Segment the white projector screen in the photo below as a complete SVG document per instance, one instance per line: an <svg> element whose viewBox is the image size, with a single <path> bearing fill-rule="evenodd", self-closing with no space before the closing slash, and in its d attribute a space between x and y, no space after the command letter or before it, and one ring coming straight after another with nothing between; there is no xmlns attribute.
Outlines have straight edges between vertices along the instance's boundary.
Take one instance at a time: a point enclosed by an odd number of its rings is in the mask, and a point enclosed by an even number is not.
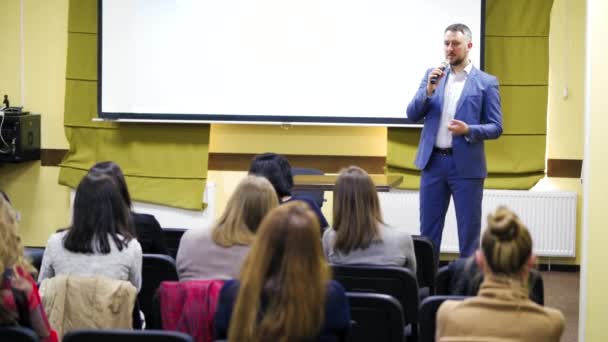
<svg viewBox="0 0 608 342"><path fill-rule="evenodd" d="M100 0L99 81L99 114L103 119L154 120L186 120L210 122L241 122L405 125L413 123L406 118L406 107L417 89L426 69L440 64L443 59L443 30L450 24L459 22L467 24L473 32L473 47L470 58L477 67L483 67L483 24L484 0L147 0Z"/></svg>

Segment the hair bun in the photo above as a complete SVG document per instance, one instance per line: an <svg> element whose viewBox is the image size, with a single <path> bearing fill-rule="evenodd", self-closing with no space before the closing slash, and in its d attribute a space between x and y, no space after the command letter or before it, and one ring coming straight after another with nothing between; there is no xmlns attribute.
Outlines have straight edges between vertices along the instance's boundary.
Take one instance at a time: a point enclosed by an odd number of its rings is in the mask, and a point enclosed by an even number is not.
<svg viewBox="0 0 608 342"><path fill-rule="evenodd" d="M510 241L514 239L519 233L520 228L519 221L518 217L512 212L505 207L499 207L494 214L490 214L488 217L488 228L492 234L500 241Z"/></svg>

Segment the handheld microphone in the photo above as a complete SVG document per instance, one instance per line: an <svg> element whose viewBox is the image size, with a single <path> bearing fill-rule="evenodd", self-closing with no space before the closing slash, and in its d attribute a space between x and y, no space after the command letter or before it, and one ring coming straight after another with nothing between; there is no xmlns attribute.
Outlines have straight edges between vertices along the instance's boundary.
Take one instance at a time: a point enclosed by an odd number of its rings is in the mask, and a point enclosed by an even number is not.
<svg viewBox="0 0 608 342"><path fill-rule="evenodd" d="M440 68L442 72L443 71L448 67L449 63L448 61L444 61L440 64L442 65L438 68ZM439 77L435 76L431 78L430 83L432 84L436 84L438 80L438 78Z"/></svg>

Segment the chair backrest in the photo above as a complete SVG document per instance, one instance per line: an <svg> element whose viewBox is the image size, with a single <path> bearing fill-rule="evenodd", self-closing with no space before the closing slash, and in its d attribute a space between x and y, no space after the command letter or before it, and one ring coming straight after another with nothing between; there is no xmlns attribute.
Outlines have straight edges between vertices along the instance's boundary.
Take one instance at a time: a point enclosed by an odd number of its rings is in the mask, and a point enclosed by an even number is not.
<svg viewBox="0 0 608 342"><path fill-rule="evenodd" d="M476 295L476 293L471 293L470 286L476 290L477 286L468 285L467 290L461 289L463 280L458 277L464 277L466 273L458 274L452 274L454 271L447 265L440 268L439 269L435 277L435 295ZM544 283L540 272L535 269L530 269L529 288L529 295L530 299L540 305L544 305Z"/></svg>
<svg viewBox="0 0 608 342"><path fill-rule="evenodd" d="M316 191L308 190L294 190L292 195L295 195L307 197L314 201L320 209L323 205L324 201L324 191L320 190ZM320 170L311 168L305 168L293 167L292 170L292 175L324 175L324 172Z"/></svg>
<svg viewBox="0 0 608 342"><path fill-rule="evenodd" d="M184 233L185 233L186 229L182 228L163 228L163 233L166 245L169 252L169 255L176 259L177 252L179 247L179 244Z"/></svg>
<svg viewBox="0 0 608 342"><path fill-rule="evenodd" d="M435 342L436 326L436 318L438 309L443 302L447 300L462 300L468 297L464 296L431 296L424 299L421 303L419 313L420 317L419 334L418 342Z"/></svg>
<svg viewBox="0 0 608 342"><path fill-rule="evenodd" d="M415 276L410 270L403 267L387 266L353 265L332 265L334 279L338 281L348 292L355 292L376 293L389 295L395 298L400 304L403 310L405 324L411 324L413 337L417 335L418 311L419 302L417 281Z"/></svg>
<svg viewBox="0 0 608 342"><path fill-rule="evenodd" d="M435 249L432 241L426 237L418 235L413 235L412 237L414 245L417 267L417 279L420 288L427 287L429 288L429 294L433 296L434 292L435 275L437 271L438 259L435 254Z"/></svg>
<svg viewBox="0 0 608 342"><path fill-rule="evenodd" d="M75 330L68 333L63 337L63 342L141 342L193 342L192 337L183 333L172 331L150 330L114 330L89 329L85 330Z"/></svg>
<svg viewBox="0 0 608 342"><path fill-rule="evenodd" d="M389 295L373 293L363 293L347 292L347 297L349 302L351 317L351 327L346 341L353 342L381 341L384 342L404 342L404 318L402 309L400 304L396 299Z"/></svg>
<svg viewBox="0 0 608 342"><path fill-rule="evenodd" d="M0 341L13 342L36 342L40 341L40 340L36 333L31 329L22 327L12 326L7 326L5 327L0 327Z"/></svg>
<svg viewBox="0 0 608 342"><path fill-rule="evenodd" d="M144 314L146 319L146 325L152 328L156 328L160 326L160 322L156 322L154 311L154 304L153 299L159 286L162 281L178 281L178 276L175 261L172 257L166 255L156 254L143 254L142 271L142 286L138 296L138 301L140 308Z"/></svg>
<svg viewBox="0 0 608 342"><path fill-rule="evenodd" d="M43 256L45 249L44 247L25 247L24 250L24 254L31 262L33 267L34 266L39 272L41 265Z"/></svg>
<svg viewBox="0 0 608 342"><path fill-rule="evenodd" d="M450 289L451 279L451 271L447 265L446 265L439 268L436 274L435 279L435 295L450 295L451 291Z"/></svg>
<svg viewBox="0 0 608 342"><path fill-rule="evenodd" d="M540 271L531 268L530 273L529 285L530 287L530 299L540 305L544 305L544 283Z"/></svg>

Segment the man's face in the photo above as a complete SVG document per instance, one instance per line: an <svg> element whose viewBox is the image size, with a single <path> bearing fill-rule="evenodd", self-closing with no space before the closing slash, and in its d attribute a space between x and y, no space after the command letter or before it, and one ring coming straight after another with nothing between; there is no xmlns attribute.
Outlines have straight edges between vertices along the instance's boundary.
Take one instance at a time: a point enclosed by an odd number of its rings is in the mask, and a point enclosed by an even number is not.
<svg viewBox="0 0 608 342"><path fill-rule="evenodd" d="M468 40L466 36L462 32L456 31L446 31L444 37L444 51L446 59L453 66L457 66L468 60L468 53L472 46L472 42Z"/></svg>

